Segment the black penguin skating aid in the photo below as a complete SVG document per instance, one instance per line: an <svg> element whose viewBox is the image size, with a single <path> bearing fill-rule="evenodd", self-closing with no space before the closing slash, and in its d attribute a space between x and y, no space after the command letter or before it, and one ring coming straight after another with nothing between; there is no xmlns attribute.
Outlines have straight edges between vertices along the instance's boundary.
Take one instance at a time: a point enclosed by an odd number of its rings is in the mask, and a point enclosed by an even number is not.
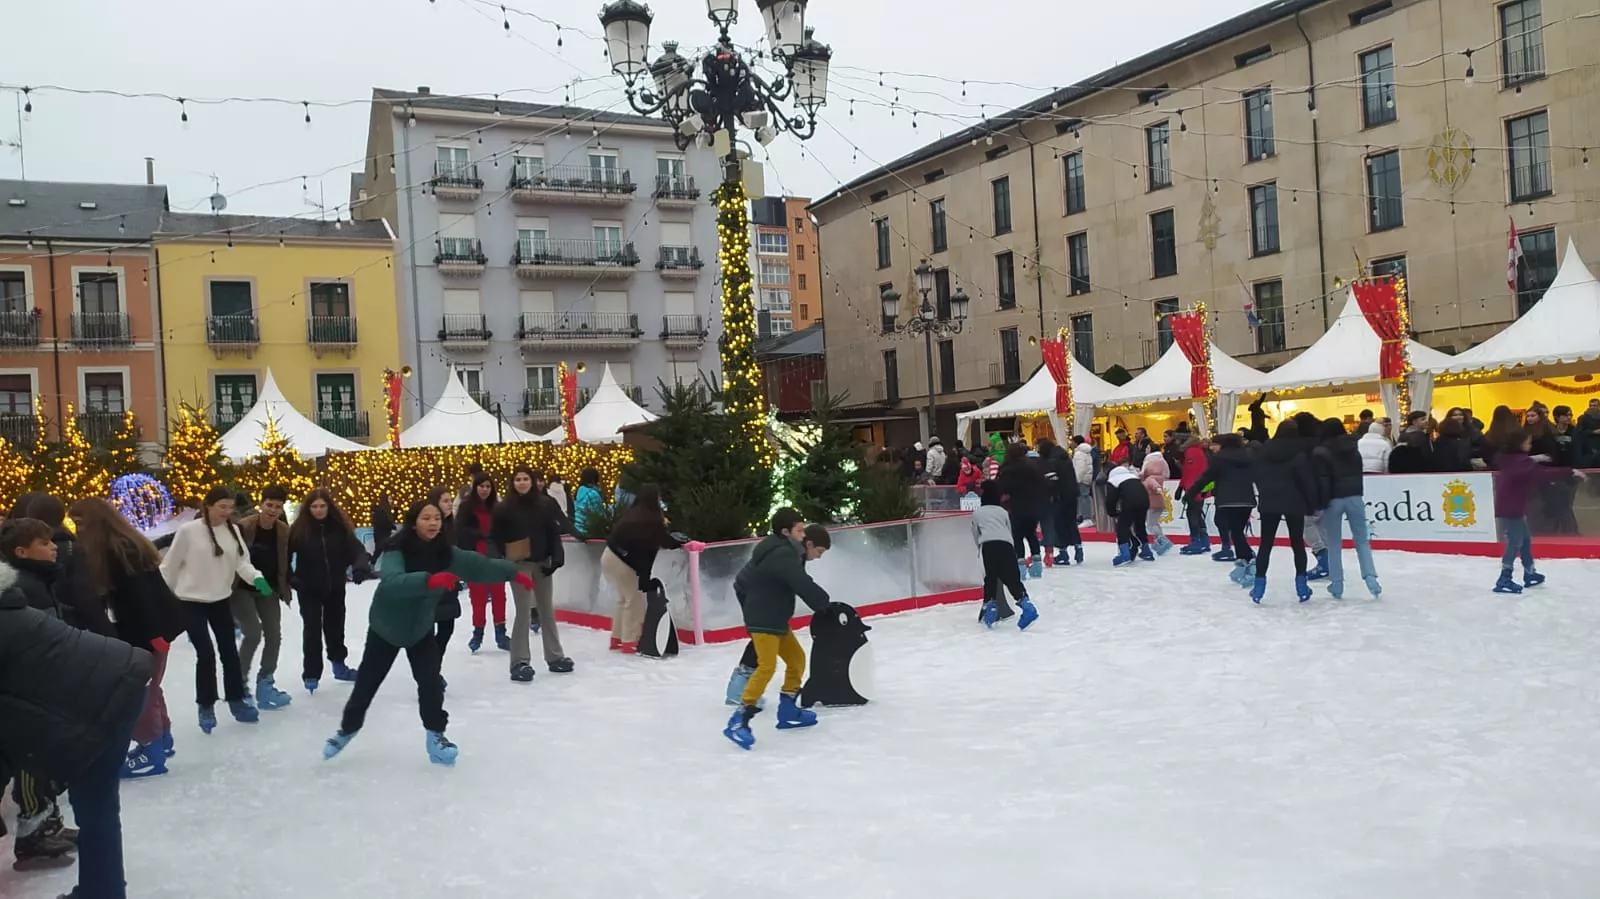
<svg viewBox="0 0 1600 899"><path fill-rule="evenodd" d="M825 612L815 615L810 626L813 641L809 676L800 693L800 704L807 709L815 705L832 706L853 706L866 704L872 691L872 649L865 633L872 628L865 624L854 607L844 603L831 603Z"/></svg>

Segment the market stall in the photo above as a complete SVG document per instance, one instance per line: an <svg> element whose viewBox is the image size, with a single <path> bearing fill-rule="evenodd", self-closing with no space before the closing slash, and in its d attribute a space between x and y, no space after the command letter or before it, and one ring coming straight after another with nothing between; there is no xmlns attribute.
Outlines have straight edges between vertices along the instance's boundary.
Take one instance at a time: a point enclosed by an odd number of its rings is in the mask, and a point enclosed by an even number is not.
<svg viewBox="0 0 1600 899"><path fill-rule="evenodd" d="M1208 432L1205 419L1214 414L1220 429L1231 430L1239 397L1248 392L1258 392L1263 373L1232 358L1213 343L1209 344L1210 392L1214 394L1215 410L1206 409L1207 402L1195 398L1194 366L1182 348L1175 341L1153 365L1114 392L1099 410L1100 414L1113 418L1115 427L1131 428L1142 427L1157 437L1164 431L1192 418L1200 432Z"/></svg>
<svg viewBox="0 0 1600 899"><path fill-rule="evenodd" d="M460 446L538 441L541 437L515 427L484 409L474 400L451 367L447 372L443 393L422 418L399 435L400 447Z"/></svg>
<svg viewBox="0 0 1600 899"><path fill-rule="evenodd" d="M220 438L220 448L226 458L236 463L245 461L261 452L260 444L270 422L296 452L304 458L318 458L332 451L346 452L369 450L369 447L339 436L319 426L295 409L282 393L269 369L255 402L242 418Z"/></svg>
<svg viewBox="0 0 1600 899"><path fill-rule="evenodd" d="M1045 436L1063 443L1073 434L1089 435L1095 408L1114 395L1116 388L1096 375L1067 353L1066 370L1070 372L1071 421L1057 412L1058 380L1047 365L1043 365L1018 389L991 404L957 415L958 432L966 436L970 445L978 445L986 436L985 422L996 419L1015 419L1012 434L1032 442ZM979 425L979 433L968 433L969 425Z"/></svg>
<svg viewBox="0 0 1600 899"><path fill-rule="evenodd" d="M572 416L578 440L584 443L618 443L622 441L621 431L625 428L655 420L656 416L634 402L616 381L607 363L603 371L601 383L587 402ZM564 424L540 438L559 444L566 442L567 429Z"/></svg>

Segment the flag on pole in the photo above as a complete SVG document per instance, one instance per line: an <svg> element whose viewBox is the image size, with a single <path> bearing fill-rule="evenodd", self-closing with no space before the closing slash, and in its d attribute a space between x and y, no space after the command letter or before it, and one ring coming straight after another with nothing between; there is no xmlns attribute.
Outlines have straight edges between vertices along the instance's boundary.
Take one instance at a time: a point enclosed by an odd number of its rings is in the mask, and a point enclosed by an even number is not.
<svg viewBox="0 0 1600 899"><path fill-rule="evenodd" d="M1507 284L1513 296L1517 291L1518 267L1524 256L1515 225L1515 217L1509 217L1510 226L1509 230L1508 243Z"/></svg>
<svg viewBox="0 0 1600 899"><path fill-rule="evenodd" d="M1259 321L1255 307L1253 294L1241 277L1236 274L1236 278L1239 282L1243 296L1243 307L1247 320L1247 324L1253 333L1259 328Z"/></svg>

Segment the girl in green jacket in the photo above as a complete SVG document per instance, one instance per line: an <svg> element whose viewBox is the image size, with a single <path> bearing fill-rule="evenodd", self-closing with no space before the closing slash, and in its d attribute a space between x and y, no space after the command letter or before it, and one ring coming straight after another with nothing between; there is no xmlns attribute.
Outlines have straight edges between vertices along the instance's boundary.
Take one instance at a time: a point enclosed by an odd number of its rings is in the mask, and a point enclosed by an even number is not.
<svg viewBox="0 0 1600 899"><path fill-rule="evenodd" d="M435 764L454 765L459 749L443 735L449 718L443 707L444 689L440 674L440 650L434 635L434 622L441 594L458 588L460 582L487 583L516 582L525 589L532 589L531 580L511 563L452 546L451 541L441 536L443 518L437 505L424 500L409 507L403 528L388 544L381 562L382 577L370 607L368 637L357 679L337 733L326 741L324 757L330 759L343 750L360 730L372 700L402 649L406 653L418 690L420 715L426 731L428 756Z"/></svg>

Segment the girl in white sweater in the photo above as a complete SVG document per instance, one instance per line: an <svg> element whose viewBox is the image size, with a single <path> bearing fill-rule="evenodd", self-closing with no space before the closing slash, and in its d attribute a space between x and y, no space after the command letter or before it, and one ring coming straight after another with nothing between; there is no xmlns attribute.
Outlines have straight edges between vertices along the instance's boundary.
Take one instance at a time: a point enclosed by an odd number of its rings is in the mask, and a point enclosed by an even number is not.
<svg viewBox="0 0 1600 899"><path fill-rule="evenodd" d="M201 730L209 734L216 725L215 706L217 695L216 666L219 655L223 670L224 694L234 718L241 723L255 723L260 712L247 700L229 602L237 577L265 596L273 595L269 583L253 565L241 536L231 521L234 505L230 491L220 486L207 493L201 514L178 529L161 565L162 574L174 593L183 601L189 614L188 634L196 651L196 695Z"/></svg>

